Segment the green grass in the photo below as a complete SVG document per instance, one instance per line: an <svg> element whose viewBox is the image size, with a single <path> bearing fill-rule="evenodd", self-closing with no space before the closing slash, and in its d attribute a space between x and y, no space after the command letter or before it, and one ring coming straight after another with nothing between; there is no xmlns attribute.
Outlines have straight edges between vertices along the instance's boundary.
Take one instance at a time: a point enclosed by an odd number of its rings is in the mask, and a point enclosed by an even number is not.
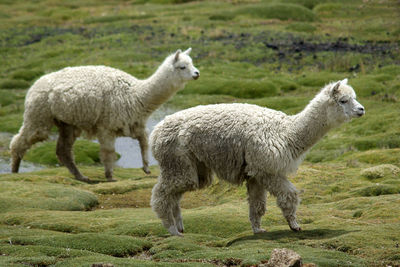
<svg viewBox="0 0 400 267"><path fill-rule="evenodd" d="M244 98L257 98L270 96L274 96L278 94L278 89L275 84L267 80L253 80L249 79L227 80L218 79L217 77L208 81L204 81L200 83L194 83L188 86L186 90L182 91L182 94L195 94L218 95L230 95L235 97Z"/></svg>
<svg viewBox="0 0 400 267"><path fill-rule="evenodd" d="M262 225L268 229L268 233L254 236L251 232L248 220L245 188L233 186L219 182L204 190L185 194L182 204L186 233L184 238L169 237L147 204L138 208L139 199L130 198L133 193L148 201L152 192L148 190L156 181L155 176L144 176L140 170L116 169L116 176L121 182L89 185L75 181L65 170L57 168L29 174L9 175L0 176L3 191L9 196L26 201L4 211L0 221L0 252L7 255L8 262L26 261L31 263L52 261L59 264L72 260L80 267L86 262L83 258L95 255L117 265L120 259L114 257L134 256L133 260L125 257L126 264L131 263L142 253L147 257L146 263L156 260L160 263L181 262L185 259L192 264L206 263L218 260L222 262L233 258L245 264L256 264L267 259L273 248L282 247L293 249L302 255L304 262L312 262L321 266L348 266L350 260L353 266L377 265L381 262L397 262L392 260L394 251L391 247L398 239L398 212L399 194L386 189L394 187L383 183L391 177L382 177L380 190L373 182L360 178L360 168L350 168L336 162L336 164L306 164L301 167L296 177L292 177L295 184L304 191L298 215L304 229L303 233L294 233L289 230L279 210L274 203L273 197L269 197L269 208ZM61 196L76 196L82 191L97 195L99 203L93 211L77 210ZM91 176L96 176L102 172L101 168L86 167L82 172L92 171ZM47 203L54 200L65 206L55 209ZM365 242L365 230L373 236L374 242ZM121 197L129 200L128 206L117 201ZM31 184L42 191L27 191ZM77 203L85 203L85 198L74 197ZM33 206L30 198L34 198L40 205ZM152 168L154 175L158 173L157 168ZM65 189L56 192L51 188ZM30 250L30 259L26 254ZM130 190L122 190L128 186ZM7 203L15 201L10 199Z"/></svg>
<svg viewBox="0 0 400 267"><path fill-rule="evenodd" d="M43 71L37 70L19 70L12 73L12 78L16 79L20 79L28 81L31 81L43 75L44 74Z"/></svg>
<svg viewBox="0 0 400 267"><path fill-rule="evenodd" d="M9 80L4 80L1 82L0 83L0 88L5 89L27 89L30 85L30 83L29 83L24 80L8 79Z"/></svg>
<svg viewBox="0 0 400 267"><path fill-rule="evenodd" d="M7 90L0 90L0 106L6 106L15 103L16 95L11 92L10 92Z"/></svg>
<svg viewBox="0 0 400 267"><path fill-rule="evenodd" d="M105 254L117 257L125 257L136 254L144 249L148 249L151 247L151 243L147 241L132 237L119 235L85 233L83 234L66 234L62 235L41 237L29 236L19 237L12 239L12 243L23 246L30 245L57 247L73 249L77 249L89 251L102 254Z"/></svg>
<svg viewBox="0 0 400 267"><path fill-rule="evenodd" d="M266 4L262 3L264 4L253 5L239 9L237 12L238 15L243 15L243 14L255 17L266 19L293 20L298 21L313 21L317 19L314 13L308 9L300 5L295 4L277 3Z"/></svg>
<svg viewBox="0 0 400 267"><path fill-rule="evenodd" d="M14 187L17 184L13 181L2 181L1 198L1 211L4 212L17 209L20 207L35 209L62 210L88 210L97 205L98 201L95 195L85 191L66 187L51 183L45 184L39 187L35 187L34 183L31 179L30 181L18 181L18 186Z"/></svg>
<svg viewBox="0 0 400 267"><path fill-rule="evenodd" d="M151 189L159 172L158 167L152 167L152 175L146 175L139 169L115 169L116 183L107 183L98 156L98 144L79 139L73 148L80 170L98 184L86 184L75 180L65 167L57 167L54 141L39 143L29 150L24 160L49 166L36 173L0 174L0 266L90 266L94 263L112 263L118 266L208 266L237 264L252 266L265 262L274 248L290 248L299 253L305 262L325 266L396 266L400 264L398 255L399 231L400 177L396 168L400 168L400 101L400 57L397 52L400 36L397 4L393 1L296 0L286 1L186 1L182 0L94 1L61 1L39 0L34 2L6 0L0 4L0 131L11 133L0 136L0 156L9 157L8 145L11 137L21 128L26 91L32 83L42 75L68 66L101 64L119 68L141 79L150 76L167 55L179 49L193 48L192 59L202 74L199 80L190 82L165 105L174 109L182 109L205 104L246 102L294 114L302 110L318 91L330 82L348 78L366 109L366 115L329 132L308 154L296 175L289 178L302 192L302 202L297 213L304 232L292 234L275 203L274 197L268 195L268 211L261 224L269 231L261 235L253 235L250 228L245 187L236 187L216 180L210 188L185 194L182 204L186 234L184 238L170 237L150 208Z"/></svg>
<svg viewBox="0 0 400 267"><path fill-rule="evenodd" d="M286 28L289 30L300 32L308 32L312 33L312 32L316 31L316 27L307 23L292 23L294 24L289 24Z"/></svg>
<svg viewBox="0 0 400 267"><path fill-rule="evenodd" d="M29 150L24 159L31 162L41 164L50 165L54 165L58 164L58 160L56 156L56 141L52 141L39 144L33 148ZM99 144L86 140L79 140L75 142L73 150L75 158L75 162L79 164L93 164L100 163L99 150Z"/></svg>

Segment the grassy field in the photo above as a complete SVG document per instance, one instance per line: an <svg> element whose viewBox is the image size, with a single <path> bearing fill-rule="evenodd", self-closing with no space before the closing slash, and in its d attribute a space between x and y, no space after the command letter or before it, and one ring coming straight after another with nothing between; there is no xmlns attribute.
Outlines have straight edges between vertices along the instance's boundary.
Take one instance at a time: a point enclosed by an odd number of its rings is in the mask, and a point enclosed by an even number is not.
<svg viewBox="0 0 400 267"><path fill-rule="evenodd" d="M53 141L35 145L23 159L47 165L46 169L30 173L0 175L0 266L89 266L97 262L112 263L117 266L198 266L233 265L253 266L267 261L273 248L290 248L299 253L305 262L323 266L400 266L400 260L400 35L399 2L394 0L370 1L319 0L261 1L256 0L212 1L165 0L109 1L2 0L0 6L0 132L16 133L22 124L23 102L27 89L40 76L67 66L101 64L119 68L140 78L149 76L167 55L177 50L192 47L192 59L201 72L201 79L190 83L165 105L177 110L201 104L233 102L253 103L293 114L301 110L326 83L348 77L366 111L366 115L332 131L312 149L296 175L290 179L303 193L298 215L303 231L297 234L290 231L272 196L268 196L268 209L262 224L269 232L253 236L249 222L245 187L236 187L216 180L210 188L185 194L182 206L186 233L184 238L170 237L149 207L149 199L159 171L154 165L150 176L137 169L115 169L116 183L106 183L97 153L98 145L81 139L74 148L83 173L101 183L89 185L74 180L64 167L57 167ZM0 158L8 159L10 134L1 134L0 139Z"/></svg>

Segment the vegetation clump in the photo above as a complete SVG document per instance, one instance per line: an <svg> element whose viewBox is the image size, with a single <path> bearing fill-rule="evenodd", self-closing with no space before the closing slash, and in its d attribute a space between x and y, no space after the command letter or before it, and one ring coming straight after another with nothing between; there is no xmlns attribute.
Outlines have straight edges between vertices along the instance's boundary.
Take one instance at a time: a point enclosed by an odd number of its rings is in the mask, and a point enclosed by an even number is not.
<svg viewBox="0 0 400 267"><path fill-rule="evenodd" d="M394 165L390 164L381 164L383 165L372 166L374 167L367 168L361 171L361 175L371 180L384 177L387 176L396 176L400 174L400 168Z"/></svg>
<svg viewBox="0 0 400 267"><path fill-rule="evenodd" d="M275 3L267 4L261 3L263 4L257 4L242 8L237 11L236 15L243 15L243 14L255 17L266 19L293 20L298 21L312 21L316 20L316 16L311 10L300 5L295 4L281 3Z"/></svg>
<svg viewBox="0 0 400 267"><path fill-rule="evenodd" d="M42 143L29 150L25 157L26 160L34 163L46 165L54 166L59 164L55 151L56 151L56 142L54 141ZM75 144L73 148L76 164L87 164L91 165L96 164L100 164L100 159L99 154L100 148L99 144L91 141L85 140L78 140Z"/></svg>

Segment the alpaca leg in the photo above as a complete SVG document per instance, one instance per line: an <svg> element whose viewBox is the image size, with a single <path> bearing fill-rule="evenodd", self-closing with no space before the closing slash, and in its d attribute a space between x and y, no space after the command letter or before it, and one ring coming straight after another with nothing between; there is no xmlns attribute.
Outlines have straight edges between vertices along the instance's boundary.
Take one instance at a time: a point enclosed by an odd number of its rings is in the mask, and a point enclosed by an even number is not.
<svg viewBox="0 0 400 267"><path fill-rule="evenodd" d="M109 181L116 181L113 177L113 167L115 159L115 138L111 136L105 136L99 138L100 146L100 156L105 168L105 176L108 180Z"/></svg>
<svg viewBox="0 0 400 267"><path fill-rule="evenodd" d="M168 230L171 235L182 236L182 234L178 230L175 220L174 215L174 209L179 204L176 202L177 198L168 190L168 185L163 184L163 180L162 177L159 177L159 182L153 187L151 199L151 205L153 210L161 220L164 227Z"/></svg>
<svg viewBox="0 0 400 267"><path fill-rule="evenodd" d="M266 208L266 192L265 188L261 185L254 179L250 179L247 183L248 196L249 208L249 217L252 227L254 234L266 232L261 226L261 217L265 214Z"/></svg>
<svg viewBox="0 0 400 267"><path fill-rule="evenodd" d="M280 178L279 182L272 192L277 198L277 205L281 208L282 212L288 223L291 230L295 231L299 231L302 229L299 225L296 220L296 213L297 207L300 201L299 196L299 192L292 183L285 178Z"/></svg>
<svg viewBox="0 0 400 267"><path fill-rule="evenodd" d="M70 172L78 180L86 182L91 182L88 178L82 175L78 169L75 163L72 150L73 145L78 135L78 130L71 125L66 124L62 122L57 122L56 124L59 130L59 135L57 143L56 154L59 160Z"/></svg>
<svg viewBox="0 0 400 267"><path fill-rule="evenodd" d="M173 208L173 214L175 222L175 224L177 228L178 232L183 233L184 231L183 221L182 219L180 205L180 201L182 197L182 194L177 194L176 196L175 205Z"/></svg>
<svg viewBox="0 0 400 267"><path fill-rule="evenodd" d="M174 157L174 152L169 152L166 157L159 160L161 172L157 183L152 190L151 205L153 209L161 220L165 228L173 235L181 235L184 229L179 204L180 200L184 192L197 189L199 188L199 182L195 163L193 162L186 156Z"/></svg>
<svg viewBox="0 0 400 267"><path fill-rule="evenodd" d="M150 174L151 173L148 166L149 165L148 160L148 138L147 134L145 130L143 130L137 135L137 139L138 139L141 151L141 154L143 166L143 170L146 174Z"/></svg>
<svg viewBox="0 0 400 267"><path fill-rule="evenodd" d="M13 137L11 143L10 142L11 158L11 169L12 173L18 173L20 164L23 157L25 153L32 145L27 139L26 134L25 136L22 128L21 130L18 134Z"/></svg>
<svg viewBox="0 0 400 267"><path fill-rule="evenodd" d="M33 126L35 127L27 127L23 125L20 130L18 134L13 137L10 143L11 157L12 157L11 162L11 171L14 173L18 173L20 164L23 157L26 152L34 143L42 141L47 139L51 125L42 129L39 127ZM35 129L32 133L29 129Z"/></svg>

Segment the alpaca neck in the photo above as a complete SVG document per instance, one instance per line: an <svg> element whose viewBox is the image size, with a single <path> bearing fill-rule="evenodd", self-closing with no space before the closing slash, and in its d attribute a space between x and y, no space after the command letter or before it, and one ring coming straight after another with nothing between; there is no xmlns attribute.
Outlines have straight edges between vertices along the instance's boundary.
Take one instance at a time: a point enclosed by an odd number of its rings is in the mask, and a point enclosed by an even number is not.
<svg viewBox="0 0 400 267"><path fill-rule="evenodd" d="M151 112L155 110L168 100L179 90L184 87L185 83L173 76L173 67L167 59L157 70L154 74L147 79L143 80L143 84L142 89L139 93L141 103L146 111Z"/></svg>
<svg viewBox="0 0 400 267"><path fill-rule="evenodd" d="M327 107L328 103L324 99L323 95L320 94L308 104L306 108L301 112L296 115L292 116L294 125L294 129L292 139L296 145L296 150L294 154L297 157L301 155L307 151L321 139L331 128L329 124L327 111Z"/></svg>

